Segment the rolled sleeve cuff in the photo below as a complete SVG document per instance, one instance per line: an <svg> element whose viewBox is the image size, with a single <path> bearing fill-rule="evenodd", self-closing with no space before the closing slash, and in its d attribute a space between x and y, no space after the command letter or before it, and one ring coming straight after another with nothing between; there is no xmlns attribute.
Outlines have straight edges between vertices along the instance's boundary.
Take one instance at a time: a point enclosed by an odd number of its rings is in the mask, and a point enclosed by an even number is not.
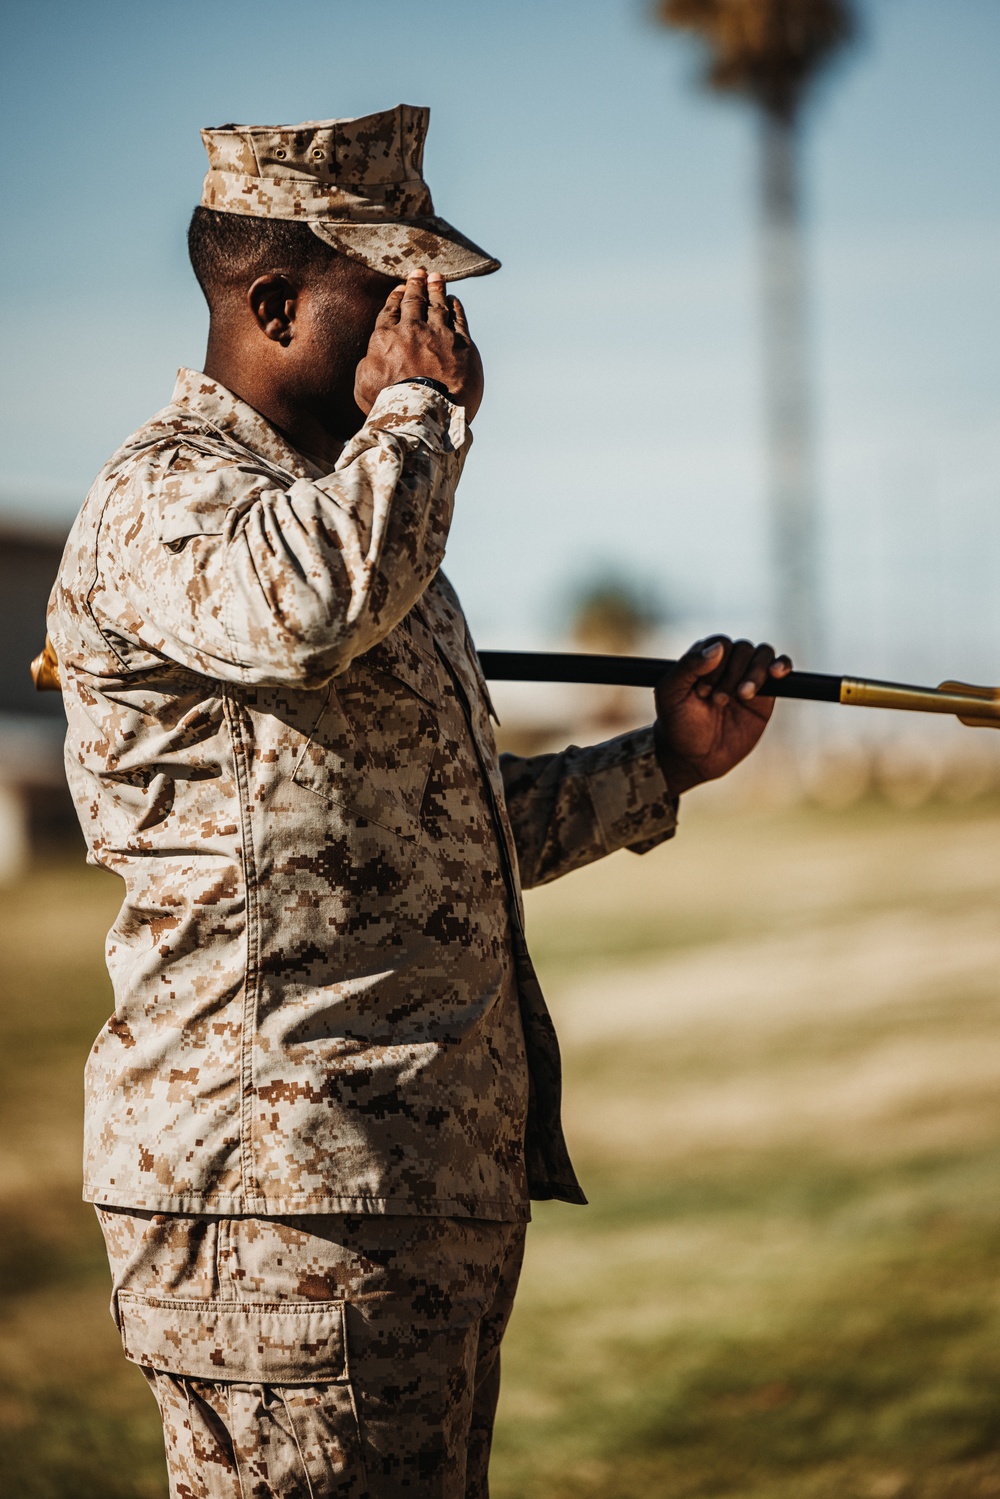
<svg viewBox="0 0 1000 1499"><path fill-rule="evenodd" d="M646 852L672 836L676 830L679 799L670 792L656 754L653 728L649 727L620 736L602 745L602 761L588 772L587 782L593 806L608 852L623 848L640 854Z"/></svg>

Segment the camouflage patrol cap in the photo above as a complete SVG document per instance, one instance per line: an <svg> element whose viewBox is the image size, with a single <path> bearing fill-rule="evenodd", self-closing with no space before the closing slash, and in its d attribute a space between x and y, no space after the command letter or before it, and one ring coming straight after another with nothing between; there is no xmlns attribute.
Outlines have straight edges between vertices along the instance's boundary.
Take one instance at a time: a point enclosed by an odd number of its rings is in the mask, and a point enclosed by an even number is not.
<svg viewBox="0 0 1000 1499"><path fill-rule="evenodd" d="M201 200L204 207L223 212L304 222L320 238L349 257L387 275L400 278L416 268L438 271L451 281L498 270L499 262L434 213L430 191L422 176L423 151L430 109L400 104L393 109L358 118L309 121L290 126L225 125L200 132L210 159Z"/></svg>

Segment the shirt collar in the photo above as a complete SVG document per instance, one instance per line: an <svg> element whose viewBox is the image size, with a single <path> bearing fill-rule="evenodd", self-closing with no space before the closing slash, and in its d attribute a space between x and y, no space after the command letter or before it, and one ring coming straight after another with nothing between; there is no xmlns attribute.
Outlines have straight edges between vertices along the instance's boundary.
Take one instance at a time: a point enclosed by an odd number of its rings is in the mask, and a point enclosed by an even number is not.
<svg viewBox="0 0 1000 1499"><path fill-rule="evenodd" d="M298 478L318 478L324 471L292 447L282 435L258 412L221 384L201 373L183 367L178 373L171 403L191 412L222 435Z"/></svg>

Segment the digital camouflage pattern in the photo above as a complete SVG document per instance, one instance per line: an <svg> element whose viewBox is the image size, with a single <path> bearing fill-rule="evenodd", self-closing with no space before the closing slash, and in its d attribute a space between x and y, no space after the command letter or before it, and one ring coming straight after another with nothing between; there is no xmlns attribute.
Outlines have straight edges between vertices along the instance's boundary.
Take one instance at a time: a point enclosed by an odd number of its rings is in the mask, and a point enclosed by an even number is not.
<svg viewBox="0 0 1000 1499"><path fill-rule="evenodd" d="M401 104L394 109L355 119L311 121L292 126L228 125L200 132L210 159L201 201L203 206L222 212L304 221L322 239L344 253L389 276L404 278L410 270L423 268L453 280L495 272L500 263L434 213L430 190L422 176L423 150L429 119L429 109Z"/></svg>
<svg viewBox="0 0 1000 1499"><path fill-rule="evenodd" d="M524 1224L434 1218L339 1216L285 1219L178 1217L99 1209L115 1286L112 1307L128 1357L142 1366L160 1406L173 1497L184 1499L317 1499L320 1494L350 1499L486 1499L490 1444L500 1376L499 1347L512 1307L523 1252Z"/></svg>
<svg viewBox="0 0 1000 1499"><path fill-rule="evenodd" d="M331 473L322 474L249 407L201 374L181 372L172 404L132 436L102 470L69 537L48 619L62 674L68 723L67 772L93 861L123 876L127 894L106 946L116 1005L88 1060L85 1195L98 1203L182 1213L304 1214L351 1212L523 1218L528 1194L583 1201L560 1132L558 1047L525 947L519 886L541 883L624 845L643 850L672 834L676 809L656 760L651 728L587 749L497 762L486 688L457 598L439 570L468 439L462 410L427 387L409 382L384 391Z"/></svg>

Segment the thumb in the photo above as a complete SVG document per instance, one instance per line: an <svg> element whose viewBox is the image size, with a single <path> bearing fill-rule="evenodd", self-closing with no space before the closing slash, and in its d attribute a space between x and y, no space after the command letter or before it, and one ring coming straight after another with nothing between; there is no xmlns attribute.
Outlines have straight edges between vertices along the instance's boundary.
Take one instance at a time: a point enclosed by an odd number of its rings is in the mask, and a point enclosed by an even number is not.
<svg viewBox="0 0 1000 1499"><path fill-rule="evenodd" d="M675 704L687 696L698 681L718 670L725 658L727 641L723 638L716 637L708 641L697 641L661 679L655 688L658 708L661 712L665 705Z"/></svg>

